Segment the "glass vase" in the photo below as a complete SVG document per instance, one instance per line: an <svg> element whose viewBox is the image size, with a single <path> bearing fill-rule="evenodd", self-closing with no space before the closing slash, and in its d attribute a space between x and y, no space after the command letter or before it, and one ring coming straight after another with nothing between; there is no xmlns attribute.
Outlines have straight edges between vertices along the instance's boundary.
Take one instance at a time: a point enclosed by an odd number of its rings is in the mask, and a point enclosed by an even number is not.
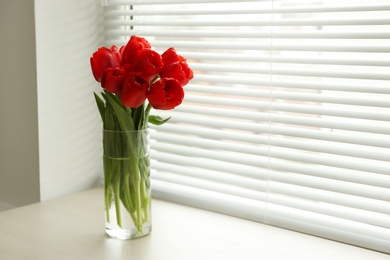
<svg viewBox="0 0 390 260"><path fill-rule="evenodd" d="M106 222L106 233L111 237L121 239L134 239L148 235L151 231L151 199L150 176L149 139L149 129L132 131L117 131L103 130L103 149L104 183L105 214Z"/></svg>

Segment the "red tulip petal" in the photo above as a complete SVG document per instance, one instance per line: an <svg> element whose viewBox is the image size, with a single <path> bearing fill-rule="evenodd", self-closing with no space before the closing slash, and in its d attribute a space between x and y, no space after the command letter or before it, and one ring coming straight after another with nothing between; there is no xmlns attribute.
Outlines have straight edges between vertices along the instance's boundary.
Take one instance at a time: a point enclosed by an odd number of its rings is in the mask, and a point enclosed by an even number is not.
<svg viewBox="0 0 390 260"><path fill-rule="evenodd" d="M156 82L151 86L147 97L149 101L153 108L157 109L166 110L172 109L176 107L181 104L184 97L184 91L182 87L178 81L172 78L162 78Z"/></svg>
<svg viewBox="0 0 390 260"><path fill-rule="evenodd" d="M120 98L123 104L124 105L128 107L135 108L136 108L143 104L146 99L148 88L148 80L138 75L128 75L128 76L123 86L120 91Z"/></svg>

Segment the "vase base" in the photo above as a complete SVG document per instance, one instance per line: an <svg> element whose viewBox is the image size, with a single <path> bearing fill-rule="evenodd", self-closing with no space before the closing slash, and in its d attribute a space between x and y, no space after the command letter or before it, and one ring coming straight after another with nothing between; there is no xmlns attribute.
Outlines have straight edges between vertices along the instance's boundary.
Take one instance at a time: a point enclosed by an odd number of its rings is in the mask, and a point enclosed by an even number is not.
<svg viewBox="0 0 390 260"><path fill-rule="evenodd" d="M128 240L140 238L149 235L151 232L151 226L149 226L143 228L142 232L138 232L138 231L136 228L132 229L114 229L106 228L106 233L109 237L118 239L123 240Z"/></svg>

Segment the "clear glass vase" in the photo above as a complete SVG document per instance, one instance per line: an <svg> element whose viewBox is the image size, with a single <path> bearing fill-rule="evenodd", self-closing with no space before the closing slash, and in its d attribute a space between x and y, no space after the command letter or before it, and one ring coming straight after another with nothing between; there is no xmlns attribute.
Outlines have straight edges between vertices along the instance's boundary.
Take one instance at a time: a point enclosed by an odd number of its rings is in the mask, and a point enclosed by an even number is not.
<svg viewBox="0 0 390 260"><path fill-rule="evenodd" d="M151 200L150 177L149 138L149 129L129 131L115 131L103 130L103 149L105 208L106 222L106 233L111 237L121 239L134 239L148 235L151 231Z"/></svg>

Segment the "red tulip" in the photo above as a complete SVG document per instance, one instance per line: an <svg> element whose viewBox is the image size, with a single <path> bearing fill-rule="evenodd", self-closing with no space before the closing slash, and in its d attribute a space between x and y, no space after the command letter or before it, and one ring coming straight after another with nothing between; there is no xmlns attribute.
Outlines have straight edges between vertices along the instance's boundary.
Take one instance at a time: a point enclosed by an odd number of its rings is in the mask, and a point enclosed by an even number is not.
<svg viewBox="0 0 390 260"><path fill-rule="evenodd" d="M184 97L184 91L180 83L176 80L172 78L162 78L151 85L150 89L147 96L148 99L153 108L157 109L166 110L172 109L181 104Z"/></svg>
<svg viewBox="0 0 390 260"><path fill-rule="evenodd" d="M136 55L135 55L133 64L132 65L135 72L143 73L142 74L143 76L148 79L149 82L155 78L155 77L160 71L163 65L162 59L160 55L156 52L150 49L144 49L137 51Z"/></svg>
<svg viewBox="0 0 390 260"><path fill-rule="evenodd" d="M121 63L121 55L119 51L116 46L112 46L110 49L105 47L102 47L97 50L90 59L90 62L93 74L96 80L96 81L101 82L102 77L106 69L112 68L116 68L120 67Z"/></svg>
<svg viewBox="0 0 390 260"><path fill-rule="evenodd" d="M168 49L162 54L163 63L164 61L164 66L167 66L173 63L178 62L186 62L186 59L183 57L177 54L176 50L172 47Z"/></svg>
<svg viewBox="0 0 390 260"><path fill-rule="evenodd" d="M160 77L165 78L173 78L177 80L183 86L187 84L193 77L193 71L191 70L186 62L175 62L175 63L168 65L170 66L163 67L163 68L160 73Z"/></svg>
<svg viewBox="0 0 390 260"><path fill-rule="evenodd" d="M164 65L161 72L160 73L160 77L163 78L173 78L179 81L182 86L186 85L193 77L193 72L189 67L187 63L185 58L177 54L176 50L173 48L169 48L162 55L161 54Z"/></svg>
<svg viewBox="0 0 390 260"><path fill-rule="evenodd" d="M119 94L120 90L122 87L126 79L126 74L124 70L125 69L119 68L108 68L103 75L101 82L101 86L109 92L117 94Z"/></svg>
<svg viewBox="0 0 390 260"><path fill-rule="evenodd" d="M147 80L143 77L139 75L134 73L135 74L129 74L123 86L120 91L120 98L124 106L126 106L132 108L136 108L143 104L146 99L149 84Z"/></svg>
<svg viewBox="0 0 390 260"><path fill-rule="evenodd" d="M137 51L144 49L150 49L151 47L150 43L145 39L141 37L135 36L133 34L129 40L126 46L121 48L122 58L122 64L131 63L133 63L136 55Z"/></svg>

